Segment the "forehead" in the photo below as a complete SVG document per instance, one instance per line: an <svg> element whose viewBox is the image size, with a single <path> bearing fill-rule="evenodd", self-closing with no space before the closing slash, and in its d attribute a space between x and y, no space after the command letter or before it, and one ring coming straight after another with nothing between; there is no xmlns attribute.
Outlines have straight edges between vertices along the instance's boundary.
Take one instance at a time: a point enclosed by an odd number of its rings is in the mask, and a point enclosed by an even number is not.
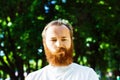
<svg viewBox="0 0 120 80"><path fill-rule="evenodd" d="M49 27L48 28L46 31L46 35L47 37L54 36L64 36L65 37L70 36L70 32L68 28L64 25L53 25Z"/></svg>

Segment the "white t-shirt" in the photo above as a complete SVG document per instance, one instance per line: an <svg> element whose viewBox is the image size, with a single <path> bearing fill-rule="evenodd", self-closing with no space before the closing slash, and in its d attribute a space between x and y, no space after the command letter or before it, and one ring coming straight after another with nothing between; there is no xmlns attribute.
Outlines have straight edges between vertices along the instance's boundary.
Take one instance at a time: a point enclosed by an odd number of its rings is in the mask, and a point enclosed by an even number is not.
<svg viewBox="0 0 120 80"><path fill-rule="evenodd" d="M27 76L25 80L99 80L97 75L95 71L91 68L79 65L75 63L73 63L68 66L60 67L56 67L49 65L41 69L31 73Z"/></svg>

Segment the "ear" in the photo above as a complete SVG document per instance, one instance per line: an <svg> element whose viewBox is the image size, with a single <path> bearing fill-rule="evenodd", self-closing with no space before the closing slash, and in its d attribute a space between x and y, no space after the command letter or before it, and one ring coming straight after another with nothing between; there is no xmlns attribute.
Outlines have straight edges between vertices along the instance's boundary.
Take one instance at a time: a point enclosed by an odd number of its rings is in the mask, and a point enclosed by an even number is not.
<svg viewBox="0 0 120 80"><path fill-rule="evenodd" d="M45 44L45 39L42 39L43 47Z"/></svg>

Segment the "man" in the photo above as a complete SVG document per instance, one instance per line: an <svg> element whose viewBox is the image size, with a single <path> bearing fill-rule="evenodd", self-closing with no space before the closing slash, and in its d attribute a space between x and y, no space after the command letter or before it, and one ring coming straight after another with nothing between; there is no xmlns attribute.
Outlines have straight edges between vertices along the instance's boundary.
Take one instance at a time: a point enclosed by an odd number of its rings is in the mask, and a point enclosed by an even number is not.
<svg viewBox="0 0 120 80"><path fill-rule="evenodd" d="M75 63L73 63L73 54L72 56L73 50L73 31L71 25L64 20L53 20L55 21L51 21L44 29L42 33L43 43L45 51L45 53L47 60L49 64L50 65L48 65L41 69L31 73L27 76L25 80L98 80L97 74L95 72L92 68L87 67L79 65Z"/></svg>

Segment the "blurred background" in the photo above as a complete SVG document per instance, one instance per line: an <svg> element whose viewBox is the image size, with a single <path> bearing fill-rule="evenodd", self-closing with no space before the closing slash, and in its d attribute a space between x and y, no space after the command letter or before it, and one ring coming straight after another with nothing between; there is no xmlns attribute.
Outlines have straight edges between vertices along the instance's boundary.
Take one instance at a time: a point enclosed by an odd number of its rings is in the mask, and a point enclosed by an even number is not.
<svg viewBox="0 0 120 80"><path fill-rule="evenodd" d="M79 64L92 67L97 73L100 79L101 80L120 80L120 1L118 0L0 0L0 80L24 80L24 77L28 75L27 74L31 72L39 69L43 67L47 64L44 53L42 42L41 33L45 25L52 20L62 18L60 19L65 19L69 21L72 25L74 30L74 62L78 63Z"/></svg>

